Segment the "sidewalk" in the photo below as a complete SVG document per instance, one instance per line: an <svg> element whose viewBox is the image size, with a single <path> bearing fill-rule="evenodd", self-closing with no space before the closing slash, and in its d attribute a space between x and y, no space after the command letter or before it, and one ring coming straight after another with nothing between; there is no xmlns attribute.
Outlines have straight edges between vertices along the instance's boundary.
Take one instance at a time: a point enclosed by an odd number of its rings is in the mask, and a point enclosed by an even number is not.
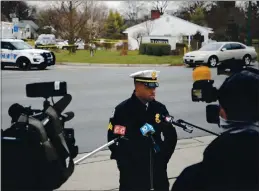
<svg viewBox="0 0 259 191"><path fill-rule="evenodd" d="M118 190L119 180L119 173L117 169L116 162L115 160L109 160L110 154L109 150L105 150L107 151L102 151L80 163L80 164L75 166L75 170L73 174L66 183L61 186L58 190ZM183 139L178 141L177 146L175 152L172 157L168 164L168 175L171 186L174 183L175 179L185 167L198 162L202 159L204 150L209 143L216 137L214 136L207 136L203 137L198 137L190 139ZM86 154L79 154L75 160L80 158Z"/></svg>

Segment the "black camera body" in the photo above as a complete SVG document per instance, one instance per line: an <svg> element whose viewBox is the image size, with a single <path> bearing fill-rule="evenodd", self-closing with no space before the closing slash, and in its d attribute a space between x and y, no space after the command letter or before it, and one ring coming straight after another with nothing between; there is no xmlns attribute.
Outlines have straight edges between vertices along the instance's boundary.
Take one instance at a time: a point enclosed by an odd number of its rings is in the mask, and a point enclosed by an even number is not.
<svg viewBox="0 0 259 191"><path fill-rule="evenodd" d="M74 164L73 160L78 154L78 146L76 146L75 134L73 128L65 128L65 123L74 117L74 113L70 112L62 113L72 100L72 96L67 92L66 82L41 82L43 83L26 84L26 93L28 97L44 97L45 99L42 110L36 109L31 109L31 107L24 107L16 103L11 106L8 112L12 120L12 126L2 131L1 137L2 151L2 190L53 190L58 188L67 181L74 171ZM60 100L55 103L54 104L53 97L63 96ZM48 100L51 96L53 104L52 106Z"/></svg>
<svg viewBox="0 0 259 191"><path fill-rule="evenodd" d="M200 80L193 83L192 94L192 101L195 102L204 101L202 102L210 103L216 101L217 101L217 89L214 87L213 86L214 80Z"/></svg>

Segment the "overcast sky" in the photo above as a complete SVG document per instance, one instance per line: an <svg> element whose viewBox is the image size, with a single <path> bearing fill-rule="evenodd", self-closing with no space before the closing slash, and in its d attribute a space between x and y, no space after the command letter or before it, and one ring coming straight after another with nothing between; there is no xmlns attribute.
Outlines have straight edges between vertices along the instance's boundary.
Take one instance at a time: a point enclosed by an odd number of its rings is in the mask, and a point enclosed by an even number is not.
<svg viewBox="0 0 259 191"><path fill-rule="evenodd" d="M26 2L30 5L34 5L38 7L38 8L43 7L45 7L54 1L28 1ZM106 5L110 8L115 8L115 9L119 7L120 7L120 5L121 1L101 1L106 4L108 4Z"/></svg>
<svg viewBox="0 0 259 191"><path fill-rule="evenodd" d="M52 1L28 1L26 2L30 5L34 5L38 7L36 8L47 8L45 7L49 5L54 2ZM109 7L107 8L116 9L120 9L122 7L121 4L124 1L101 1L104 3ZM177 1L170 1L170 5L168 6L167 10L173 10L177 9L179 2Z"/></svg>
<svg viewBox="0 0 259 191"><path fill-rule="evenodd" d="M36 8L45 8L50 5L54 2L57 2L55 1L25 1L30 5L34 5L38 7ZM100 1L104 3L109 7L107 8L113 9L117 9L119 11L123 8L122 6L122 2L124 1ZM168 1L170 2L167 8L167 11L176 11L178 8L180 3L185 2L183 1ZM236 1L238 6L240 3L242 3L242 1ZM147 1L145 2L149 2L151 1Z"/></svg>

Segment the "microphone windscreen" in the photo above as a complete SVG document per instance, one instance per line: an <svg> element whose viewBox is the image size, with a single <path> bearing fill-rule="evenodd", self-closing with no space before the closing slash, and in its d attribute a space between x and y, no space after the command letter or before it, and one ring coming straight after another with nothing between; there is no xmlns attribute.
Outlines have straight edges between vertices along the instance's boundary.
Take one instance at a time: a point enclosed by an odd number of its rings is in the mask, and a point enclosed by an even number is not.
<svg viewBox="0 0 259 191"><path fill-rule="evenodd" d="M204 66L201 66L197 67L193 70L192 75L194 83L195 81L204 80L211 80L211 72L209 68L210 67Z"/></svg>

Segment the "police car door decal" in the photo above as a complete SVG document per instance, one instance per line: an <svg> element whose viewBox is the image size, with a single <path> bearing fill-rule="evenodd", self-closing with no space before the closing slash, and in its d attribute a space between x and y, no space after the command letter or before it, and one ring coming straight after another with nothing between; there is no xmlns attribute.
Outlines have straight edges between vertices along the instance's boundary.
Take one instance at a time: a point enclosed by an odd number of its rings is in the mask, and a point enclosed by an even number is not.
<svg viewBox="0 0 259 191"><path fill-rule="evenodd" d="M1 52L1 62L4 62L15 63L16 59L18 55L16 51L14 51L6 49L2 49Z"/></svg>

